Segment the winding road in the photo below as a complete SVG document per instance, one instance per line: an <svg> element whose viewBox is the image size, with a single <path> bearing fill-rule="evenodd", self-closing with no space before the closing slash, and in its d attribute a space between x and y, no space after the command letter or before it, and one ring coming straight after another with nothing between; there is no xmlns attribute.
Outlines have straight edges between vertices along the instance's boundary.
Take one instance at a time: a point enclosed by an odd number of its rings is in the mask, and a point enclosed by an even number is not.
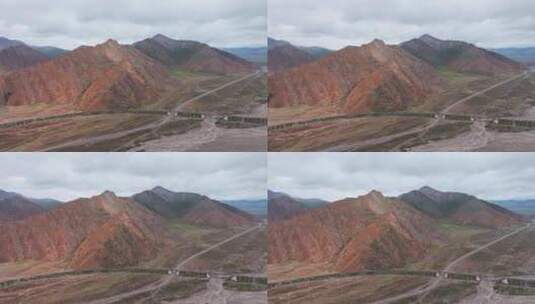
<svg viewBox="0 0 535 304"><path fill-rule="evenodd" d="M143 126L132 129L96 136L77 139L48 148L44 150L45 152L56 151L72 147L91 145L104 141L117 139L134 134L139 132L155 130L174 120L174 115L167 115L159 121ZM219 87L201 94L195 97L180 103L173 111L171 114L174 114L181 111L185 107L198 100L241 82L257 76L262 75L262 71L257 71L247 75L238 79L229 82Z"/></svg>
<svg viewBox="0 0 535 304"><path fill-rule="evenodd" d="M448 272L454 267L466 259L498 243L523 231L527 229L532 227L532 224L529 224L519 228L512 232L507 234L476 249L467 253L448 264L443 270L443 272ZM421 295L423 297L438 286L442 282L443 278L439 277L431 281L430 285L412 290L402 294L386 299L374 302L371 304L387 304L402 300L408 298Z"/></svg>
<svg viewBox="0 0 535 304"><path fill-rule="evenodd" d="M176 275L168 275L165 279L148 285L142 288L131 291L117 295L104 299L87 302L84 304L110 304L115 303L122 300L139 295L150 292L153 296L157 294L162 288L168 285L172 282ZM180 271L186 264L190 262L194 259L211 251L247 234L259 229L263 227L263 224L259 224L255 226L234 235L199 252L183 260L176 265L175 269Z"/></svg>
<svg viewBox="0 0 535 304"><path fill-rule="evenodd" d="M344 143L327 149L326 152L349 151L357 151L371 146L384 144L407 136L420 134L421 136L433 128L441 121L441 117L434 119L430 122L422 126L417 127L398 133L377 138L373 138L368 140L357 143ZM521 73L504 80L485 89L474 93L455 102L436 114L441 115L451 114L451 110L459 105L468 101L476 97L484 94L497 88L529 75L529 70ZM486 133L481 131L480 125L472 133L468 139L468 143L472 145L479 144L481 140L485 140ZM371 114L369 117L385 117L385 115L379 116ZM315 118L309 122L317 121L322 118ZM270 127L275 130L278 126L277 125ZM462 142L461 143L465 142L465 138L461 138ZM341 119L349 119L347 118L338 118ZM392 116L400 116L395 114ZM307 124L307 121L302 122Z"/></svg>

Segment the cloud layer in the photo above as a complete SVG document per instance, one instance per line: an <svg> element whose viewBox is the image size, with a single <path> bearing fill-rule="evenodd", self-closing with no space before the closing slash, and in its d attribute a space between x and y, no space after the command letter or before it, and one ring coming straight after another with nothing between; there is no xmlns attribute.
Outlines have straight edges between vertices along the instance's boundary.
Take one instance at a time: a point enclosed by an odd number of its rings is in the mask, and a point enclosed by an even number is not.
<svg viewBox="0 0 535 304"><path fill-rule="evenodd" d="M535 153L418 153L414 154L392 153L270 153L268 158L269 168L269 181L268 185L270 189L284 192L300 197L333 200L361 195L375 189L388 195L395 196L427 185L443 191L454 191L472 194L485 199L535 198L535 188L533 184L535 177Z"/></svg>
<svg viewBox="0 0 535 304"><path fill-rule="evenodd" d="M196 192L217 199L235 199L262 198L266 196L266 155L262 153L122 153L115 154L105 153L89 153L65 154L47 153L17 154L5 153L0 156L0 189L19 193L36 198L53 198L63 200L70 200L80 197L87 197L99 194L106 190L114 191L119 195L129 196L135 193L150 189L159 185L174 191Z"/></svg>
<svg viewBox="0 0 535 304"><path fill-rule="evenodd" d="M131 43L160 33L179 39L190 39L208 43L220 47L259 45L265 44L266 34L266 0L162 0L158 1L146 0L56 0L52 1L32 0L1 0L0 5L0 36L21 40L34 45L49 45L66 48L74 48L81 45L93 45L111 38L118 40L122 43Z"/></svg>
<svg viewBox="0 0 535 304"><path fill-rule="evenodd" d="M441 38L467 41L485 47L494 47L535 46L535 2L530 0L400 0L332 0L328 1L316 0L269 0L268 16L269 36L287 40L300 45L321 46L337 49L349 45L358 45L369 42L375 38L383 39L389 43L396 44L428 33Z"/></svg>

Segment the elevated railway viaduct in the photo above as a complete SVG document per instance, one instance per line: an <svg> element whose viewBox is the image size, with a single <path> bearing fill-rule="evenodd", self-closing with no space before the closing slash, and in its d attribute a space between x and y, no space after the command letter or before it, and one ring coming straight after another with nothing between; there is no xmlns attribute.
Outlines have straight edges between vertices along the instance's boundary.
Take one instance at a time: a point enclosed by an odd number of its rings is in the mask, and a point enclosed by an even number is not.
<svg viewBox="0 0 535 304"><path fill-rule="evenodd" d="M202 113L188 112L175 112L155 110L134 110L132 111L104 111L82 112L77 112L59 115L40 117L15 121L12 122L0 123L0 129L6 129L16 127L23 127L38 123L55 121L77 117L84 117L104 115L136 114L143 115L168 116L173 116L177 119L197 120L201 121L208 117L212 116L216 118L220 124L229 127L248 127L267 126L267 119L263 118L225 115L214 115Z"/></svg>
<svg viewBox="0 0 535 304"><path fill-rule="evenodd" d="M363 113L347 115L330 116L308 120L292 122L270 126L268 131L282 131L290 129L310 126L316 124L327 122L332 122L340 120L349 120L370 117L368 118L399 117L405 117L424 118L448 121L457 121L471 123L478 121L482 121L496 125L510 127L526 129L535 129L535 120L526 120L507 118L491 117L487 117L475 115L449 114L426 112L419 113L407 112L374 112L370 113Z"/></svg>
<svg viewBox="0 0 535 304"><path fill-rule="evenodd" d="M367 276L386 276L390 275L395 276L413 276L433 278L442 278L448 280L473 282L478 283L484 280L491 281L497 284L509 285L514 286L535 288L535 280L528 280L503 277L498 277L493 275L477 274L459 273L435 271L398 271L394 270L388 271L365 271L357 272L332 274L294 279L285 281L273 282L268 284L269 288L277 288L294 285L301 285L316 282L327 281L335 279L340 279Z"/></svg>
<svg viewBox="0 0 535 304"><path fill-rule="evenodd" d="M206 272L179 271L175 269L143 268L125 268L123 269L92 269L60 272L12 279L0 282L0 289L10 287L18 284L43 280L72 276L81 276L95 274L116 274L120 273L141 274L152 274L165 276L172 275L182 278L190 278L203 279L218 278L243 284L263 285L267 285L267 277L257 277L235 274L214 273Z"/></svg>

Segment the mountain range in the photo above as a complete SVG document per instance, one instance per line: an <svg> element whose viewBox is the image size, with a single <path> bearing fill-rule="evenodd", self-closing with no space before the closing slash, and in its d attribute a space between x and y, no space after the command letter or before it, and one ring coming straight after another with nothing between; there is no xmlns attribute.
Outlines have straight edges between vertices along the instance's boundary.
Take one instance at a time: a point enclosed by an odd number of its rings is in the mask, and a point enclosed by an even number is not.
<svg viewBox="0 0 535 304"><path fill-rule="evenodd" d="M268 191L268 219L270 222L274 221L283 220L292 217L312 208L319 208L325 206L329 202L319 199L305 199L291 196L285 193L272 191Z"/></svg>
<svg viewBox="0 0 535 304"><path fill-rule="evenodd" d="M442 244L447 238L438 228L444 223L489 229L500 229L526 223L528 218L496 205L466 194L438 191L428 186L396 197L386 197L377 191L355 198L348 198L327 204L322 207L305 209L288 195L272 195L268 203L270 210L277 210L276 217L268 226L269 264L280 264L297 262L309 265L328 265L328 269L339 272L358 271L368 269L400 268L425 256L433 246Z"/></svg>
<svg viewBox="0 0 535 304"><path fill-rule="evenodd" d="M272 38L268 38L268 66L270 73L278 72L311 62L320 58L330 53L331 51L327 49L319 47L308 47L294 46L289 42Z"/></svg>
<svg viewBox="0 0 535 304"><path fill-rule="evenodd" d="M177 220L186 224L213 229L225 229L250 226L258 222L257 218L245 212L202 195L190 193L176 193L161 187L157 187L130 197L119 197L108 191L90 198L83 198L57 205L48 209L39 205L43 200L26 199L21 194L0 191L0 228L4 232L0 237L0 263L24 261L29 260L65 263L68 267L78 269L106 267L104 268L135 266L155 259L161 251L177 241L187 241L182 234L170 231L167 222ZM51 200L47 199L44 205L50 205Z"/></svg>
<svg viewBox="0 0 535 304"><path fill-rule="evenodd" d="M268 65L273 66L269 79L270 97L270 107L276 108L304 106L329 107L342 113L404 111L421 104L432 95L443 90L446 83L439 72L444 69L460 73L477 74L489 76L503 75L522 72L527 67L506 57L465 42L440 40L429 35L424 36L396 45L388 45L379 40L358 47L350 46L334 52L328 52L318 59L314 59L311 55L287 42L273 40Z"/></svg>
<svg viewBox="0 0 535 304"><path fill-rule="evenodd" d="M198 42L175 40L163 35L157 35L151 38L129 45L120 45L117 41L111 40L93 47L83 46L71 51L65 51L54 47L34 48L19 41L2 38L0 42L0 105L20 106L38 103L55 104L68 104L80 110L124 110L158 102L168 90L179 87L181 80L172 76L172 72L177 69L214 74L227 74L252 72L256 68L254 64L231 54Z"/></svg>
<svg viewBox="0 0 535 304"><path fill-rule="evenodd" d="M506 73L513 73L523 69L523 65L497 53L484 49L476 47L475 45L460 41L447 41L438 39L429 35L425 35L421 37L401 44L402 48L413 55L431 64L436 67L446 67L458 72L471 73L489 75L496 75Z"/></svg>

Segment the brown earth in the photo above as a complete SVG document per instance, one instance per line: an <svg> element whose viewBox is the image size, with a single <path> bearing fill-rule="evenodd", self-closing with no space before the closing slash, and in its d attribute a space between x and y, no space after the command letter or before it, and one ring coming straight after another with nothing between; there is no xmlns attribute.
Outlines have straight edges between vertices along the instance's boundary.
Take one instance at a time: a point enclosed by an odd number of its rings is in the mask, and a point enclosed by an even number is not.
<svg viewBox="0 0 535 304"><path fill-rule="evenodd" d="M287 42L273 39L270 38L268 42L268 68L270 73L274 73L283 71L292 68L314 61L315 59L312 55L298 48Z"/></svg>
<svg viewBox="0 0 535 304"><path fill-rule="evenodd" d="M350 198L330 204L321 208L312 209L302 214L285 221L270 223L268 230L268 242L269 264L282 264L292 262L300 262L305 264L322 263L328 263L332 265L332 270L339 272L356 271L366 269L378 269L402 267L411 261L423 256L430 245L434 235L431 218L398 200L384 197L381 193L374 191L366 195L356 198Z"/></svg>
<svg viewBox="0 0 535 304"><path fill-rule="evenodd" d="M11 221L15 221L23 219L44 212L44 209L40 206L34 203L30 200L20 195L14 193L10 193L0 190L0 222Z"/></svg>
<svg viewBox="0 0 535 304"><path fill-rule="evenodd" d="M196 225L207 226L222 228L228 228L252 225L258 221L254 216L233 207L211 199L202 195L191 193L181 193L173 192L162 187L158 187L132 196L134 200L157 214L167 218L180 218L183 222Z"/></svg>
<svg viewBox="0 0 535 304"><path fill-rule="evenodd" d="M445 218L456 224L471 225L493 228L503 228L524 223L526 220L523 216L516 214L506 209L496 205L479 199L473 196L460 193L447 192L443 192L427 187L423 187L422 189L414 191L401 195L400 199L406 202L413 207L435 218Z"/></svg>
<svg viewBox="0 0 535 304"><path fill-rule="evenodd" d="M497 75L507 73L518 73L527 68L523 65L496 53L477 47L475 45L459 41L448 41L438 39L429 35L425 35L421 37L401 44L401 47L415 56L437 67L446 67L454 71L465 73L473 73L487 75Z"/></svg>
<svg viewBox="0 0 535 304"><path fill-rule="evenodd" d="M377 111L400 111L419 104L423 102L424 98L434 92L441 82L434 68L430 65L418 59L396 46L386 46L383 41L376 40L371 43L360 47L347 47L308 64L270 76L268 85L271 93L270 107L287 107L307 105L316 106L329 106L337 108L346 113Z"/></svg>
<svg viewBox="0 0 535 304"><path fill-rule="evenodd" d="M110 40L105 43L94 47L81 47L61 57L30 67L0 77L0 105L24 105L40 103L55 104L75 104L79 108L83 110L114 109L125 109L156 102L161 96L170 77L164 66L144 55L133 47L119 45L116 41Z"/></svg>
<svg viewBox="0 0 535 304"><path fill-rule="evenodd" d="M72 268L82 268L132 266L155 257L159 246L165 236L163 228L158 217L129 199L116 197L112 192L106 192L101 195L87 199L79 199L53 209L46 213L29 217L24 220L10 223L0 224L0 229L5 232L0 235L0 263L28 260L37 260L45 262L56 261L68 261Z"/></svg>
<svg viewBox="0 0 535 304"><path fill-rule="evenodd" d="M5 70L10 71L19 69L30 66L49 60L47 56L25 45L19 45L0 50L0 64Z"/></svg>
<svg viewBox="0 0 535 304"><path fill-rule="evenodd" d="M209 45L193 41L182 41L172 39L163 35L157 35L151 38L133 44L139 51L169 67L180 68L193 71L222 74L245 73L254 71L254 64L231 54L209 46Z"/></svg>
<svg viewBox="0 0 535 304"><path fill-rule="evenodd" d="M289 196L283 193L279 193L271 191L268 191L268 221L271 223L275 221L283 220L288 219L302 213L306 210L306 206Z"/></svg>

